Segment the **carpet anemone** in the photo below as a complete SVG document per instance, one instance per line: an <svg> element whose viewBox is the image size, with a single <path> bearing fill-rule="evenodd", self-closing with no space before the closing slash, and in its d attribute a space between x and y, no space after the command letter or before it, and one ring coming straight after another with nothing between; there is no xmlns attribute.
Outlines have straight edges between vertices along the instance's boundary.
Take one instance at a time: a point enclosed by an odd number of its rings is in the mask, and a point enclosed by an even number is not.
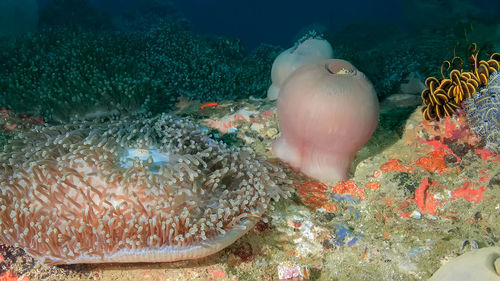
<svg viewBox="0 0 500 281"><path fill-rule="evenodd" d="M191 122L168 115L161 115L152 118L126 119L103 122L78 122L57 126L43 126L16 136L8 142L0 152L0 243L23 248L28 254L50 264L125 262L165 262L200 258L216 252L231 244L253 227L265 211L272 208L270 200L289 196L290 192L284 172L256 156L252 151L242 148L231 148L210 138L203 130Z"/></svg>

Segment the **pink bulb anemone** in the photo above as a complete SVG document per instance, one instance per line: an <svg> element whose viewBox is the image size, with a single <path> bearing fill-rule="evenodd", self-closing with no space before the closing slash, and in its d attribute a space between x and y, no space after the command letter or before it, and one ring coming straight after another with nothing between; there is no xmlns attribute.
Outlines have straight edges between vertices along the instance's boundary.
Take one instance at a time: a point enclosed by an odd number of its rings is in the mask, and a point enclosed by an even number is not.
<svg viewBox="0 0 500 281"><path fill-rule="evenodd" d="M321 61L326 59L333 58L333 51L332 47L328 41L320 37L316 37L315 33L306 35L306 39L300 40L292 47L284 51L277 56L272 65L271 74L272 85L268 88L267 98L270 100L275 100L279 97L280 88L286 79L297 69L304 65Z"/></svg>
<svg viewBox="0 0 500 281"><path fill-rule="evenodd" d="M310 177L327 182L334 182L347 179L350 165L354 158L356 153L369 139L373 133L378 123L379 107L376 93L372 85L362 72L358 71L352 64L344 60L336 59L331 59L306 65L296 70L285 82L280 91L277 104L279 123L282 135L273 145L273 151L274 155Z"/></svg>

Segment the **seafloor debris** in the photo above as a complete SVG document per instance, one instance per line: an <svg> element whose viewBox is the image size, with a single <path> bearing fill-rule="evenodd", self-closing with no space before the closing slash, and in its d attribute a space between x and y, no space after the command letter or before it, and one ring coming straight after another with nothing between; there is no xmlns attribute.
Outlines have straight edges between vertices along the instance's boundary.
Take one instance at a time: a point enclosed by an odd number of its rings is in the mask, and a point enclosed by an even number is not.
<svg viewBox="0 0 500 281"><path fill-rule="evenodd" d="M291 265L287 264L280 264L277 268L279 281L280 280L300 280L305 280L309 279L310 274L310 270L307 266L303 266L296 264Z"/></svg>

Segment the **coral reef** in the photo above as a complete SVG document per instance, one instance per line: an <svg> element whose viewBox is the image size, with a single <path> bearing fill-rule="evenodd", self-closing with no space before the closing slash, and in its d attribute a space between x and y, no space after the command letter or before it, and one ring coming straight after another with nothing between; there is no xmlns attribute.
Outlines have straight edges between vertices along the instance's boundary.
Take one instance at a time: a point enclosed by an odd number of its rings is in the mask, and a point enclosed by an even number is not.
<svg viewBox="0 0 500 281"><path fill-rule="evenodd" d="M487 85L479 89L476 94L470 98L465 100L464 107L469 121L469 125L473 131L482 137L486 142L486 148L495 153L500 153L500 72L495 72L489 79Z"/></svg>
<svg viewBox="0 0 500 281"><path fill-rule="evenodd" d="M471 71L465 73L461 68L462 64L460 58L457 59L460 61L458 67L453 64L457 60L455 56L452 62L444 61L441 67L441 73L443 78L440 82L436 77L429 77L425 80L426 88L422 91L421 95L424 105L421 109L425 120L439 120L446 116L451 117L461 105L462 101L471 97L475 92L477 88L488 83L489 76L500 69L500 54L496 53L492 54L488 61L478 60L479 51L476 44L472 44L469 48L469 62ZM450 71L448 79L443 73L444 68L449 69L453 66L454 69Z"/></svg>
<svg viewBox="0 0 500 281"><path fill-rule="evenodd" d="M206 38L195 35L186 27L163 22L144 32L99 31L89 32L75 28L57 29L49 29L37 34L27 35L10 44L1 45L0 51L0 104L19 113L27 113L40 116L49 122L70 120L76 115L80 118L102 114L130 114L138 111L158 113L169 109L174 102L181 97L206 101L215 101L246 98L252 95L256 97L265 97L269 81L271 63L275 55L271 48L266 47L247 56L238 41L221 38Z"/></svg>
<svg viewBox="0 0 500 281"><path fill-rule="evenodd" d="M273 145L273 153L278 157L309 176L324 181L335 181L347 178L349 167L356 153L368 140L377 126L379 113L379 106L375 91L366 77L347 61L335 59L331 59L312 64L305 65L294 72L286 81L281 89L277 105L278 117L282 135Z"/></svg>
<svg viewBox="0 0 500 281"><path fill-rule="evenodd" d="M104 123L90 122L76 122L58 126L41 126L9 139L0 154L0 233L0 243L23 248L29 254L50 264L73 263L140 262L170 261L192 259L207 256L229 245L248 231L271 206L271 200L289 196L284 173L246 149L229 147L212 139L193 123L168 115L149 118L110 120Z"/></svg>

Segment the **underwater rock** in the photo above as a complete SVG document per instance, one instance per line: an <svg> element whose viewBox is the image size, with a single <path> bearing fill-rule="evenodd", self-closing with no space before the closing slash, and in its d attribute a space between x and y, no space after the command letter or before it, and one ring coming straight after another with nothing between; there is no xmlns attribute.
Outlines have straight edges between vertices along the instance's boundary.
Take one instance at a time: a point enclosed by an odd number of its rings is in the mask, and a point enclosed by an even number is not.
<svg viewBox="0 0 500 281"><path fill-rule="evenodd" d="M381 108L388 110L399 108L402 108L415 107L421 104L421 100L420 96L415 95L411 94L393 94L384 99L381 104Z"/></svg>
<svg viewBox="0 0 500 281"><path fill-rule="evenodd" d="M500 274L495 270L495 266L500 262L500 247L489 247L485 248L474 250L464 254L451 260L435 272L429 280L430 281L473 281L477 280L486 281L500 281Z"/></svg>
<svg viewBox="0 0 500 281"><path fill-rule="evenodd" d="M420 96L421 92L425 89L426 86L423 82L423 78L416 72L412 72L405 78L406 82L401 83L398 93L401 94L407 94L416 95Z"/></svg>

